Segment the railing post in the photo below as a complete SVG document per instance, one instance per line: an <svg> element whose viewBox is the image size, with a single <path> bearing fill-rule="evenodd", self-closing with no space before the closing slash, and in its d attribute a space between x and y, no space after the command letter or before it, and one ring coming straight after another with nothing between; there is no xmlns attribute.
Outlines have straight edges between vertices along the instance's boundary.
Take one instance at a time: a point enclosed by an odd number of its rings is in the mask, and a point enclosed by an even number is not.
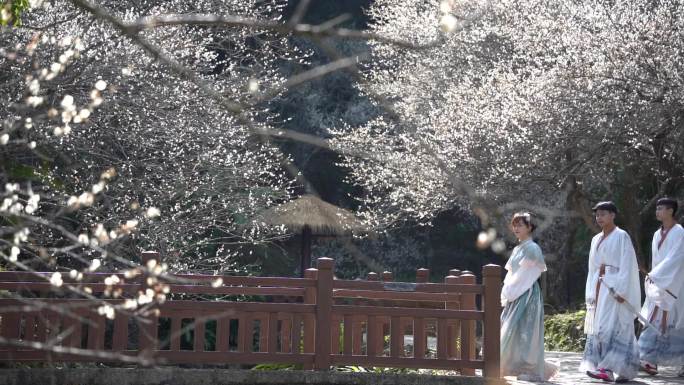
<svg viewBox="0 0 684 385"><path fill-rule="evenodd" d="M384 353L385 343L385 336L389 332L391 336L391 318L389 317L378 317L377 327L378 327L376 336L380 336L377 340L377 345L376 352L381 355ZM391 307L402 306L398 301L386 300L378 301L380 306L387 307ZM393 273L389 271L383 271L382 276L383 282L393 282L394 280ZM390 347L391 345L391 337L390 338Z"/></svg>
<svg viewBox="0 0 684 385"><path fill-rule="evenodd" d="M9 340L17 340L20 338L21 332L20 328L21 324L22 313L17 311L11 312L3 311L0 315L0 336ZM0 350L5 351L12 351L17 350L17 347L10 344L5 345L0 345ZM35 318L38 323L38 328L40 331L40 324L39 319L41 318L41 314L37 314L36 318ZM42 343L46 340L37 339ZM17 274L8 272L8 274ZM11 290L16 290L16 286L15 288Z"/></svg>
<svg viewBox="0 0 684 385"><path fill-rule="evenodd" d="M483 343L484 368L483 373L484 377L496 378L500 378L500 320L501 308L500 304L501 280L501 266L490 264L483 267L483 281L484 289L483 308L484 312Z"/></svg>
<svg viewBox="0 0 684 385"><path fill-rule="evenodd" d="M459 320L454 320L448 327L447 336L447 349L449 358L454 358L458 356L457 341L459 333L458 332L458 328L460 328L460 324ZM460 306L459 301L445 301L445 309L450 310L459 310ZM444 278L444 284L458 284L458 276L450 275ZM446 293L450 293L447 290Z"/></svg>
<svg viewBox="0 0 684 385"><path fill-rule="evenodd" d="M413 357L421 359L425 358L426 349L428 345L427 342L427 336L425 332L425 319L416 316L413 321L413 336L414 334ZM430 270L426 268L420 268L416 270L416 283L429 283ZM418 307L423 307L420 302L415 301L413 306Z"/></svg>
<svg viewBox="0 0 684 385"><path fill-rule="evenodd" d="M158 309L156 305L149 308L145 317L148 322L139 326L139 334L140 354L148 358L152 358L157 345ZM144 268L147 269L151 266L153 260L155 261L154 265L162 263L161 262L159 253L152 251L146 251L141 253L141 262ZM148 278L152 276L145 270L146 272L140 276L141 281L140 284L141 290L144 294L147 289L151 288L148 282Z"/></svg>
<svg viewBox="0 0 684 385"><path fill-rule="evenodd" d="M465 361L470 361L474 360L476 355L475 348L475 321L471 320L461 320L461 359ZM475 293L462 293L461 295L460 306L461 310L476 310ZM476 284L476 277L472 274L464 272L457 278L459 284L474 285ZM471 368L461 368L461 374L471 376L475 375L475 370Z"/></svg>
<svg viewBox="0 0 684 385"><path fill-rule="evenodd" d="M305 314L303 320L303 353L315 353L315 341L316 323L315 314ZM317 303L316 298L317 287L308 287L305 289L304 302L306 304L310 304L314 305ZM305 271L304 277L309 279L318 280L318 270L314 268L310 268ZM313 369L313 365L308 363L304 365L304 370L309 370ZM299 341L295 341L298 347Z"/></svg>
<svg viewBox="0 0 684 385"><path fill-rule="evenodd" d="M378 326L377 317L367 317L366 321L366 353L370 356L369 352L375 354L378 350L378 345L376 341L374 346L371 346L370 337L376 338L374 337L378 335ZM377 306L382 302L379 300L374 300L367 299L360 301L360 305L371 306ZM381 275L372 271L367 274L367 280L375 282L380 281Z"/></svg>
<svg viewBox="0 0 684 385"><path fill-rule="evenodd" d="M316 326L315 357L314 366L315 370L329 370L331 363L331 336L330 332L332 324L332 305L333 275L334 261L329 258L318 258L317 263L318 273L316 303Z"/></svg>
<svg viewBox="0 0 684 385"><path fill-rule="evenodd" d="M418 268L416 272L416 283L428 283L429 281L430 270L425 268Z"/></svg>

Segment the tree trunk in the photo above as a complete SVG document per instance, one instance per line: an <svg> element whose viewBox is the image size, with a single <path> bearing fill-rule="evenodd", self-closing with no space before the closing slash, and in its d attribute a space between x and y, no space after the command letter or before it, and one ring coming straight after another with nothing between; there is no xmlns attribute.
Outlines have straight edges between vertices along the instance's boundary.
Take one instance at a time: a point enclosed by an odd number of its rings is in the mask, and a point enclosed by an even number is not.
<svg viewBox="0 0 684 385"><path fill-rule="evenodd" d="M553 269L552 272L554 279L549 281L551 285L550 291L554 295L545 297L548 299L555 299L555 305L566 306L570 305L576 297L576 285L572 284L577 282L577 267L586 265L586 261L576 261L577 257L574 253L575 243L575 238L580 225L584 223L588 227L595 231L599 231L594 222L594 218L589 201L581 189L581 185L576 180L575 176L569 176L566 181L566 187L567 195L565 205L566 211L575 214L567 219L567 230L561 246L558 253L559 258L556 262L552 264ZM586 269L581 269L583 273Z"/></svg>
<svg viewBox="0 0 684 385"><path fill-rule="evenodd" d="M636 185L627 180L629 175L636 175L635 171L631 170L631 167L625 167L625 183L623 183L622 200L622 212L618 214L618 221L622 223L625 229L629 234L635 249L639 266L646 267L646 259L641 245L642 235L641 211L636 194L638 190Z"/></svg>

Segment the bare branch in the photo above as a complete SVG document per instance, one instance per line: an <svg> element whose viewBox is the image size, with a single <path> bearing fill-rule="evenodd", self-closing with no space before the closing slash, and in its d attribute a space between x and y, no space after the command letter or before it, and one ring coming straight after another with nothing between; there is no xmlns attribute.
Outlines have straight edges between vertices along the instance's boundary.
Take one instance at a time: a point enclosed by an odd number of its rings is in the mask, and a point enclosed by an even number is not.
<svg viewBox="0 0 684 385"><path fill-rule="evenodd" d="M289 25L294 26L300 23L307 11L310 5L311 0L300 0L291 18L288 22Z"/></svg>
<svg viewBox="0 0 684 385"><path fill-rule="evenodd" d="M320 78L328 74L347 68L354 66L359 62L368 57L367 55L360 55L358 56L339 59L327 64L314 67L313 69L303 72L290 78L281 85L270 90L265 91L260 94L257 99L251 102L251 105L255 105L276 96L282 92L293 88L297 86L315 79Z"/></svg>
<svg viewBox="0 0 684 385"><path fill-rule="evenodd" d="M136 356L127 355L118 353L110 353L104 350L95 350L55 345L55 343L59 343L59 339L56 338L47 343L24 341L25 340L10 339L0 336L0 344L8 346L11 346L61 354L68 354L96 358L104 360L132 363L148 366L152 365L156 362L143 354Z"/></svg>

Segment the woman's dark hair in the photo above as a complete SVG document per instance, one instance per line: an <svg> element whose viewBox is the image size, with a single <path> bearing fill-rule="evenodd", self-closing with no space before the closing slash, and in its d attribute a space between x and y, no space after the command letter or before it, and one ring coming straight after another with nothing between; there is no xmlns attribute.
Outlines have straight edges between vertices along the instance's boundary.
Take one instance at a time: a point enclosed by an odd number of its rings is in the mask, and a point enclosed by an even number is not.
<svg viewBox="0 0 684 385"><path fill-rule="evenodd" d="M674 199L668 197L665 197L661 198L657 201L656 206L666 206L667 208L671 208L673 211L673 217L676 213L678 208L678 202Z"/></svg>
<svg viewBox="0 0 684 385"><path fill-rule="evenodd" d="M531 214L528 212L518 212L513 215L513 216L511 220L511 225L514 225L518 223L522 223L529 228L530 228L530 232L533 232L536 228L536 226L533 221L532 218Z"/></svg>

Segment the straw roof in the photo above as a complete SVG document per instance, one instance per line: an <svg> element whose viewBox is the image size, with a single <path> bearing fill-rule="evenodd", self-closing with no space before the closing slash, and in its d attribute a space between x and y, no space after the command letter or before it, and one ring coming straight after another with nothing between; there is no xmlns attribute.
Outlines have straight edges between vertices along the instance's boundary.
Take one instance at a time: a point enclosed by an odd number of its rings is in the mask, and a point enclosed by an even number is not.
<svg viewBox="0 0 684 385"><path fill-rule="evenodd" d="M313 234L324 235L335 235L346 234L364 230L365 226L352 212L328 203L313 195L308 194L264 211L258 217L255 221L274 226L281 225L285 225L290 231L294 232L301 231L307 224L311 229Z"/></svg>

